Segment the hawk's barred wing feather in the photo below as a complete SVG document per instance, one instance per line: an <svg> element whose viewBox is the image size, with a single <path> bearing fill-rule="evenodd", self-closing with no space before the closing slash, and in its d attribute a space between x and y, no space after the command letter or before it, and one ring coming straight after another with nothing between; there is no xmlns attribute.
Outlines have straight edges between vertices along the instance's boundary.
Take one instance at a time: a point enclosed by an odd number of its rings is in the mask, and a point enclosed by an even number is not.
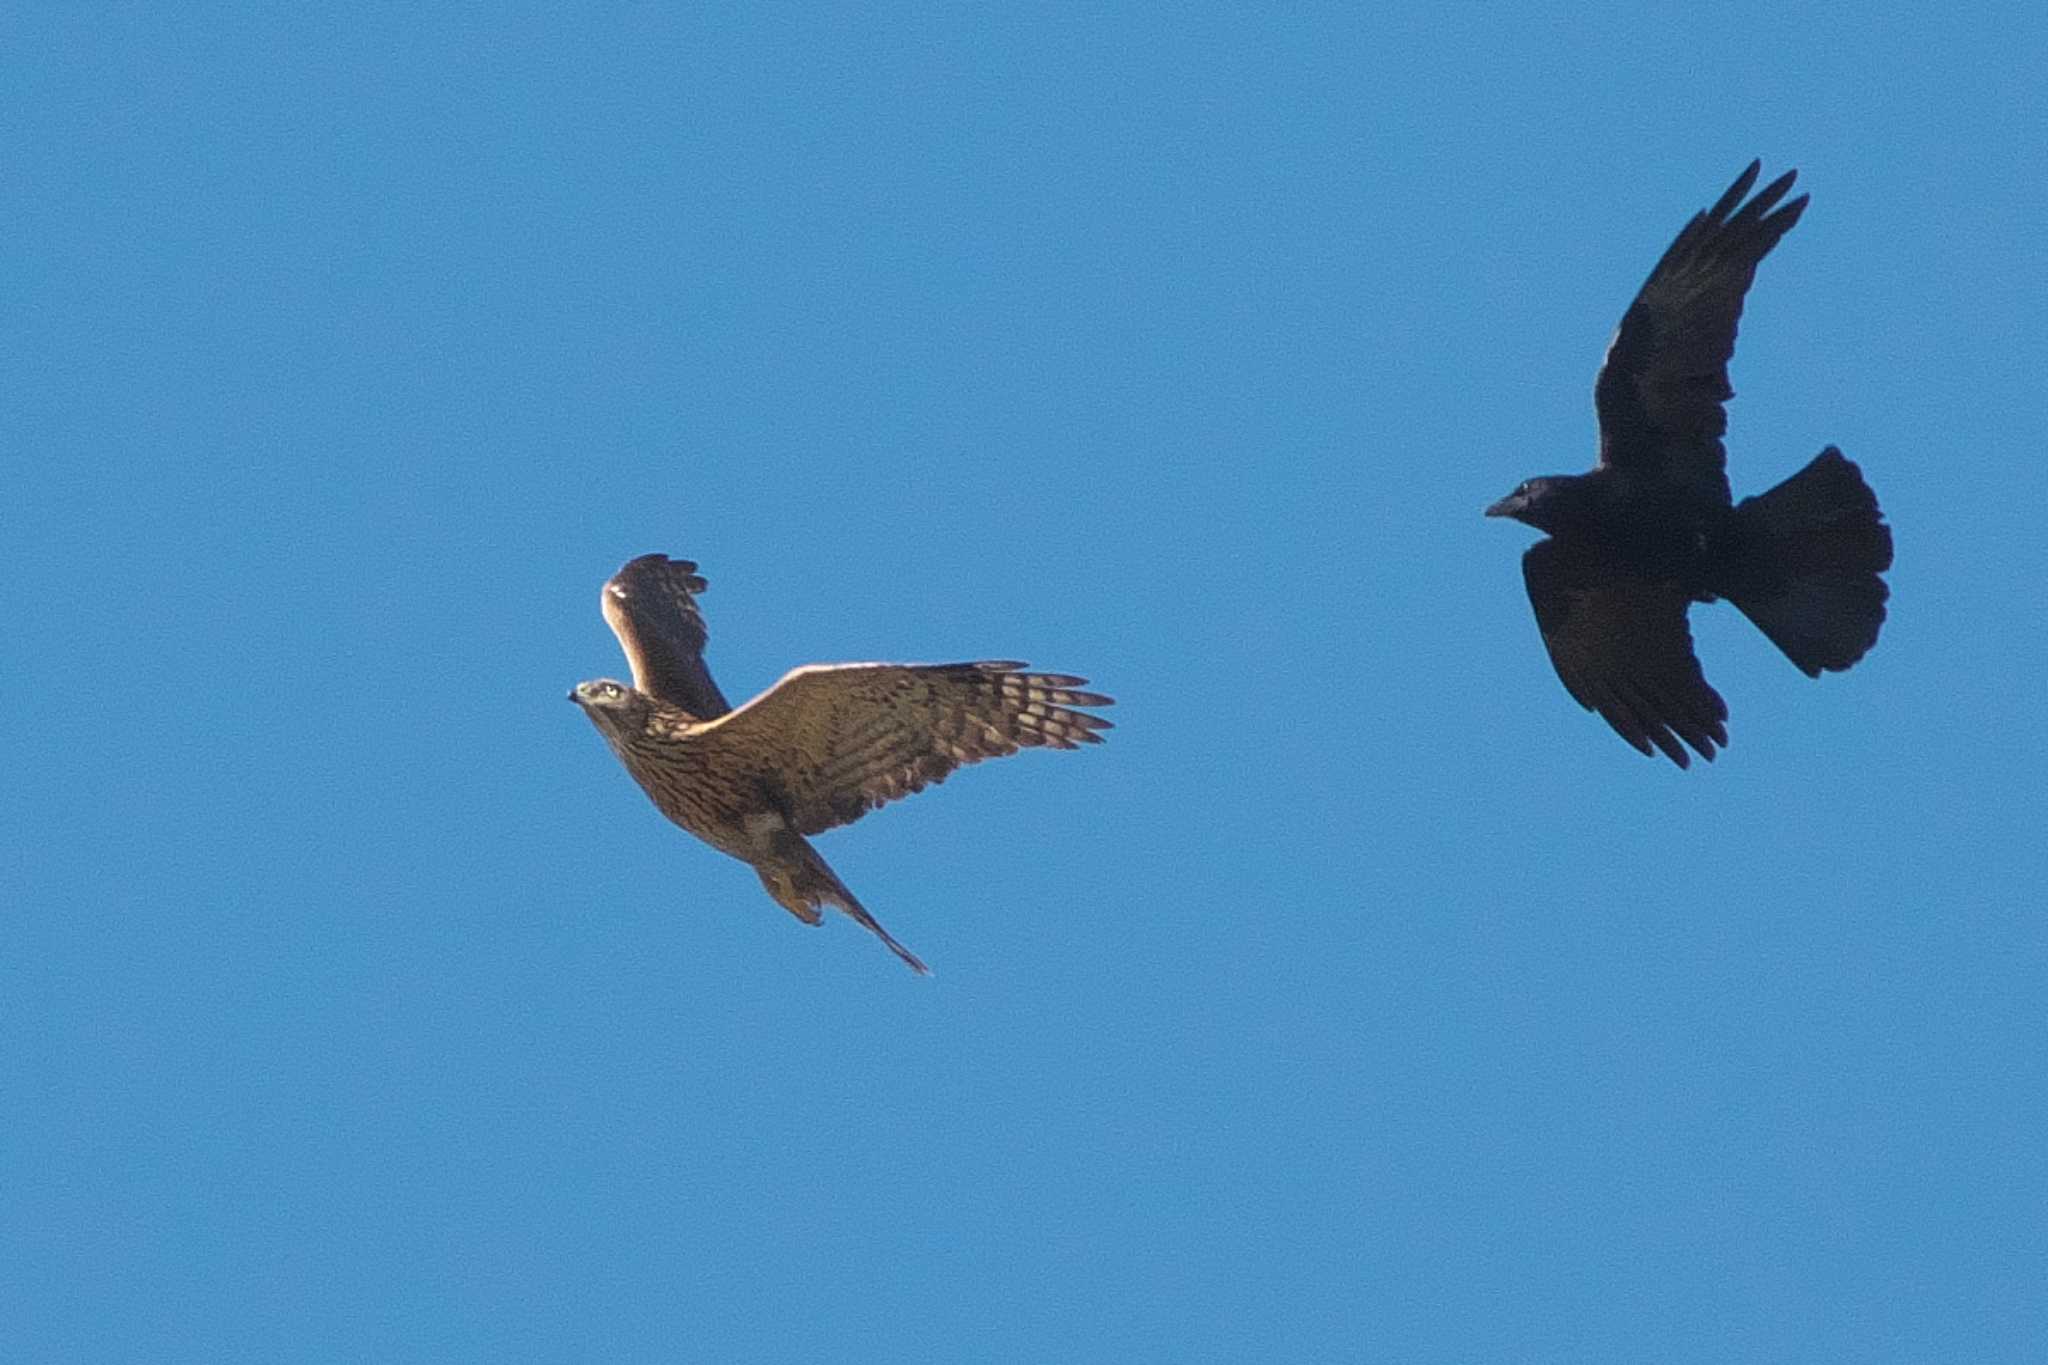
<svg viewBox="0 0 2048 1365"><path fill-rule="evenodd" d="M807 666L793 670L768 691L694 734L695 742L741 755L759 771L776 774L793 826L806 835L852 822L870 810L943 780L960 766L1039 746L1066 749L1099 742L1110 721L1078 708L1112 705L1110 697L1080 689L1087 680L1069 675L1025 672L1026 665L1010 660L936 665L869 663Z"/></svg>
<svg viewBox="0 0 2048 1365"><path fill-rule="evenodd" d="M711 677L702 655L709 634L694 596L708 587L693 562L650 553L631 560L606 582L601 595L604 617L618 639L631 667L634 687L706 721L725 714L732 709Z"/></svg>

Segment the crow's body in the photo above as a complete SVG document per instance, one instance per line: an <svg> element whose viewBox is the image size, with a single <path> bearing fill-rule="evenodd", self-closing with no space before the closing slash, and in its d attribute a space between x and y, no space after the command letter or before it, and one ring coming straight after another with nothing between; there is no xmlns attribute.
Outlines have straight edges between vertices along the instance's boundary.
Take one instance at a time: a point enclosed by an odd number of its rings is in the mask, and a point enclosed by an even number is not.
<svg viewBox="0 0 2048 1365"><path fill-rule="evenodd" d="M1595 386L1602 441L1599 463L1588 473L1531 479L1487 511L1513 517L1549 534L1523 556L1525 581L1547 649L1567 690L1644 754L1660 751L1684 768L1688 746L1709 760L1726 741L1726 706L1699 671L1685 617L1690 603L1728 599L1741 609L1806 673L1846 669L1873 645L1884 619L1892 536L1856 466L1831 445L1795 476L1762 495L1733 504L1725 472L1727 372L1742 304L1759 262L1798 220L1808 201L1804 195L1778 207L1795 176L1789 172L1743 203L1760 170L1754 162L1714 206L1693 219L1671 245L1625 315Z"/></svg>

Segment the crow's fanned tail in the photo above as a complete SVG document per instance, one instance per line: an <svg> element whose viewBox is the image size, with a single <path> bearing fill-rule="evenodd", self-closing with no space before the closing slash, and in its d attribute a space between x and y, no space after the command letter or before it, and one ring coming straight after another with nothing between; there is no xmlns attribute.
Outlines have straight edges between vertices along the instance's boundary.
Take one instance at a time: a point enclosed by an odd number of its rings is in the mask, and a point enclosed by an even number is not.
<svg viewBox="0 0 2048 1365"><path fill-rule="evenodd" d="M1725 594L1808 676L1849 668L1874 645L1886 616L1887 586L1879 576L1892 565L1893 539L1876 499L1856 465L1830 445L1804 469L1765 493L1742 501L1734 511L1734 530L1754 567Z"/></svg>

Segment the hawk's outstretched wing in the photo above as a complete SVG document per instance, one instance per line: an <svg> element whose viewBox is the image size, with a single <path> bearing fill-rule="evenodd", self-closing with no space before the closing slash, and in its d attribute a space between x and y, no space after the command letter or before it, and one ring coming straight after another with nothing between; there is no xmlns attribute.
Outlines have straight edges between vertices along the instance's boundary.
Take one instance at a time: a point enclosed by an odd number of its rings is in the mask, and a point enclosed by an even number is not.
<svg viewBox="0 0 2048 1365"><path fill-rule="evenodd" d="M1100 741L1107 719L1072 708L1110 705L1110 697L1077 689L1087 680L1069 675L1028 673L1021 662L986 661L943 665L868 663L805 666L791 671L767 692L693 734L693 743L718 750L771 780L795 828L806 835L851 822L873 809L940 781L962 765L1040 745L1066 749Z"/></svg>
<svg viewBox="0 0 2048 1365"><path fill-rule="evenodd" d="M1761 260L1800 217L1809 200L1805 194L1771 212L1793 183L1797 172L1787 172L1742 205L1761 168L1754 161L1713 206L1690 221L1667 250L1625 314L1596 380L1595 402L1601 433L1600 465L1656 474L1691 493L1725 505L1731 500L1724 467L1725 402L1734 395L1726 374L1745 297Z"/></svg>
<svg viewBox="0 0 2048 1365"><path fill-rule="evenodd" d="M693 562L650 553L629 561L605 584L601 596L605 619L619 640L632 670L634 688L678 707L694 717L708 721L732 710L713 680L701 655L709 635L694 596L708 587Z"/></svg>
<svg viewBox="0 0 2048 1365"><path fill-rule="evenodd" d="M1687 620L1688 598L1676 583L1650 580L1577 543L1546 539L1531 547L1522 558L1526 585L1550 657L1567 690L1583 706L1598 713L1628 742L1648 756L1653 744L1682 769L1690 763L1682 739L1710 761L1727 742L1725 702L1706 681L1694 654Z"/></svg>

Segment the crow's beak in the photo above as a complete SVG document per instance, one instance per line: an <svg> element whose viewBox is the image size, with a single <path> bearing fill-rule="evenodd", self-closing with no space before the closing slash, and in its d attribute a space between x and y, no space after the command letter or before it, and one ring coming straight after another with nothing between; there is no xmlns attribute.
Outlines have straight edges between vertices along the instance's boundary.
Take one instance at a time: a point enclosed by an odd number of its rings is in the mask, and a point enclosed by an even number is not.
<svg viewBox="0 0 2048 1365"><path fill-rule="evenodd" d="M1518 503L1515 497L1511 496L1502 499L1487 507L1484 512L1485 517L1499 517L1512 516L1518 508Z"/></svg>

